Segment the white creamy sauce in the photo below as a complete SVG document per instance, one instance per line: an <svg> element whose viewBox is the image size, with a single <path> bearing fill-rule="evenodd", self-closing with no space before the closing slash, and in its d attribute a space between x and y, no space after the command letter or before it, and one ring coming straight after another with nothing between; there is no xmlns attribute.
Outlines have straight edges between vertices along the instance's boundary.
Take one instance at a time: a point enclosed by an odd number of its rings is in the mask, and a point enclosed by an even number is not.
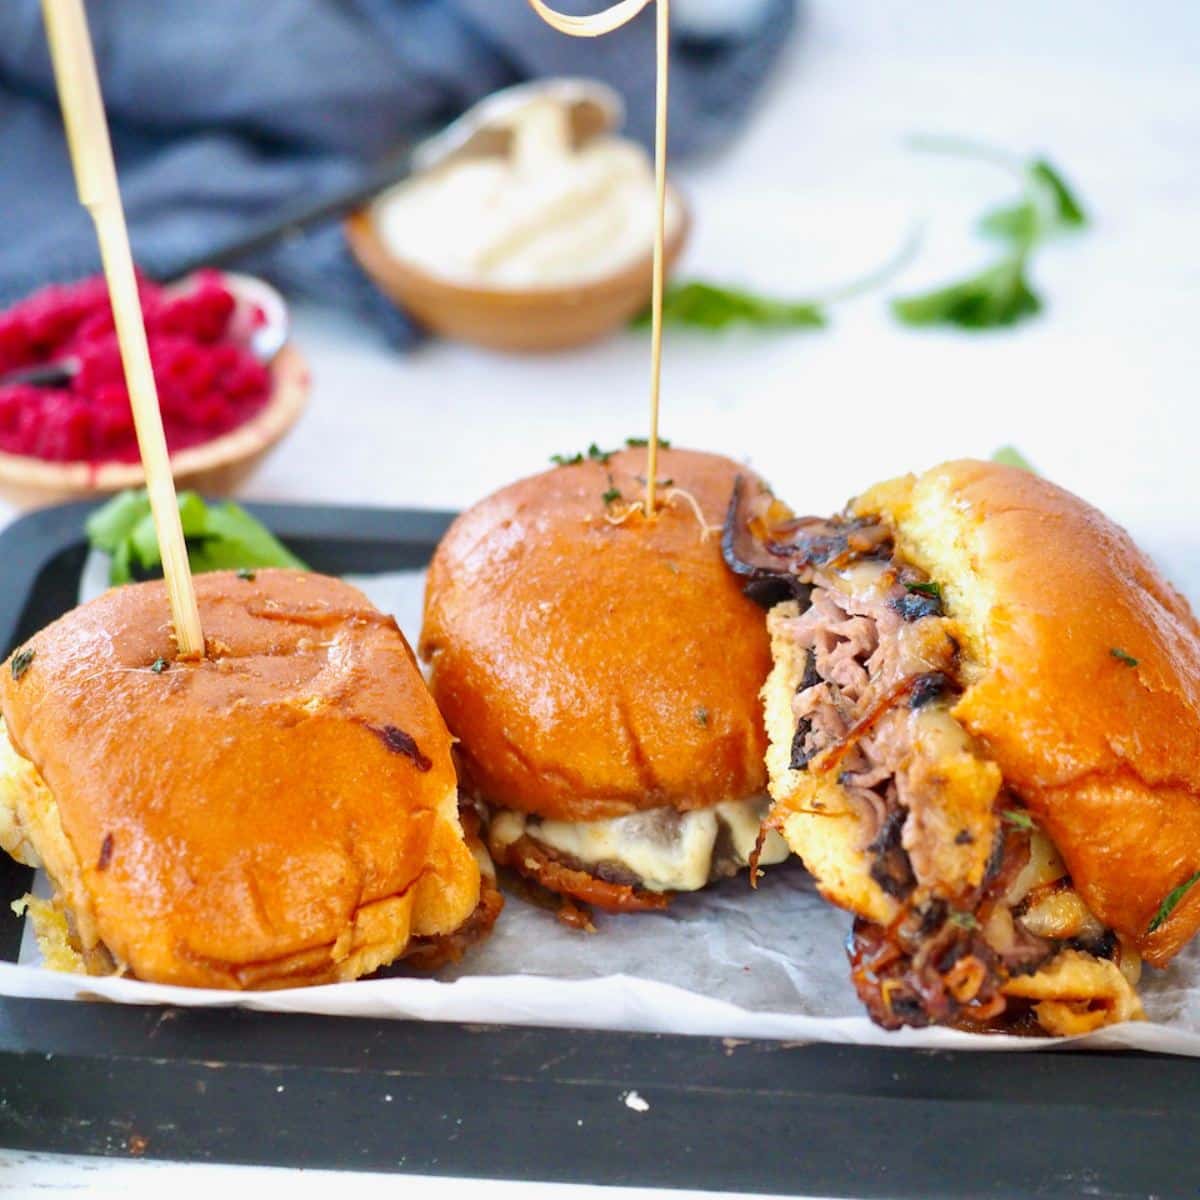
<svg viewBox="0 0 1200 1200"><path fill-rule="evenodd" d="M571 146L566 111L556 100L540 99L524 107L513 117L511 153L506 157L488 157L450 162L388 190L371 209L379 233L393 255L439 278L460 284L515 289L583 283L613 274L652 253L655 227L655 189L652 162L639 145L611 136L597 136L578 149ZM677 204L668 192L667 227L669 235L682 217Z"/></svg>
<svg viewBox="0 0 1200 1200"><path fill-rule="evenodd" d="M650 891L696 891L708 883L720 828L726 826L738 866L747 866L770 801L764 796L741 801L726 802L710 808L679 813L674 810L651 810L608 820L577 822L542 820L511 811L497 812L491 823L492 838L509 845L524 835L587 866L610 864L625 869ZM765 839L760 861L763 866L780 863L788 857L789 851L782 837L772 830Z"/></svg>

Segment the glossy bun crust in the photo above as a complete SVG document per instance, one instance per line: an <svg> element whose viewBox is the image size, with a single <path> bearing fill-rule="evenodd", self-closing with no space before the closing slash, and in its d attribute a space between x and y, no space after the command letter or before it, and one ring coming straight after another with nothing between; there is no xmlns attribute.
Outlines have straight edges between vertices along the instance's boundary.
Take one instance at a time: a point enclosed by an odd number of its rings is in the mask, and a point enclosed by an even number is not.
<svg viewBox="0 0 1200 1200"><path fill-rule="evenodd" d="M1200 885L1191 889L1156 933L1148 930L1164 898L1200 868L1200 626L1183 597L1170 587L1123 529L1073 495L1028 471L964 460L878 486L854 502L857 512L881 514L897 529L899 551L939 581L971 644L964 648L969 685L953 714L983 745L1053 840L1092 913L1132 940L1147 961L1161 966L1200 928Z"/></svg>
<svg viewBox="0 0 1200 1200"><path fill-rule="evenodd" d="M428 579L421 653L431 664L431 690L459 743L460 761L468 781L494 806L570 821L606 819L653 807L702 808L763 792L765 739L756 697L771 665L762 612L746 598L722 560L719 528L740 466L723 457L681 450L660 451L657 476L674 484L659 491L664 504L652 522L635 512L620 524L613 524L644 491L646 450L636 449L552 470L506 487L460 515L437 549Z"/></svg>
<svg viewBox="0 0 1200 1200"><path fill-rule="evenodd" d="M472 914L480 895L480 873L460 829L449 736L398 627L355 589L335 579L295 571L260 570L252 580L221 572L194 580L209 654L193 665L175 660L164 586L157 582L116 589L66 615L25 643L33 658L18 679L7 665L0 681L0 703L13 747L28 763L17 811L38 854L54 878L86 950L100 942L118 966L147 981L224 988L280 987L354 978L402 955L413 940L450 935Z"/></svg>

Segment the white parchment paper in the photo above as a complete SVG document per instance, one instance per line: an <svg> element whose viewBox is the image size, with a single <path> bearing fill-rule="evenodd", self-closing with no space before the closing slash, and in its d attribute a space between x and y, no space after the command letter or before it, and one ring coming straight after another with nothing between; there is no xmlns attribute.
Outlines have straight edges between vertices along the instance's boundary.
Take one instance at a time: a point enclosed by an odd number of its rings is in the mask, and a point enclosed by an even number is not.
<svg viewBox="0 0 1200 1200"><path fill-rule="evenodd" d="M166 987L130 980L61 974L42 967L31 931L27 928L19 964L0 964L0 994L64 999L102 998L125 1003L227 1006L336 1015L570 1027L976 1050L1035 1049L1051 1044L1050 1040L978 1035L943 1029L884 1032L867 1020L849 982L843 943L851 918L820 900L803 870L794 862L770 869L756 893L743 875L691 896L681 896L666 912L620 916L596 915L597 934L589 936L566 928L549 913L511 894L491 939L434 979L399 976L329 986L260 993L238 993ZM1200 1056L1200 946L1192 945L1166 971L1145 970L1141 991L1149 1020L1111 1027L1073 1042L1094 1046L1134 1048ZM419 629L423 572L353 578L383 610L394 612L411 641ZM1200 561L1178 554L1165 567L1195 597L1200 589ZM83 572L82 599L105 588L107 562L94 555Z"/></svg>

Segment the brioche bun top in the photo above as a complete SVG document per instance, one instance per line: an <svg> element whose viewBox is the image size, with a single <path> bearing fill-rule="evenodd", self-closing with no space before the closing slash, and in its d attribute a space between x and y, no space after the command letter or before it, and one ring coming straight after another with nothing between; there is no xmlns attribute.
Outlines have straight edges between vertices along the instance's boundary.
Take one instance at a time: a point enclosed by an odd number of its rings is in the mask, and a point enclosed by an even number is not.
<svg viewBox="0 0 1200 1200"><path fill-rule="evenodd" d="M647 451L640 447L554 469L503 488L462 514L441 541L429 573L420 653L430 661L432 691L458 743L461 766L469 782L493 805L564 820L601 820L656 807L703 808L763 792L765 740L757 696L771 664L762 611L746 598L722 559L719 528L741 467L723 456L663 448L658 461L660 507L651 520L629 506L643 496Z"/></svg>
<svg viewBox="0 0 1200 1200"><path fill-rule="evenodd" d="M966 689L953 714L978 739L1057 846L1090 910L1132 940L1149 962L1162 965L1200 928L1200 886L1190 889L1155 933L1149 928L1165 898L1200 869L1200 627L1187 602L1164 579L1123 529L1077 497L1030 472L989 462L957 461L877 486L853 502L855 513L882 515L896 530L898 553L940 582L950 612L963 628Z"/></svg>
<svg viewBox="0 0 1200 1200"><path fill-rule="evenodd" d="M194 578L208 654L199 663L177 661L164 584L152 582L115 589L61 617L24 645L34 656L18 679L7 667L0 679L0 704L12 744L36 769L56 805L64 844L38 847L82 926L93 924L113 957L143 980L220 987L261 987L351 977L398 955L411 936L450 933L469 916L479 899L479 873L458 824L450 738L395 621L378 611L358 590L337 580L297 571L260 570L251 578L224 571Z"/></svg>

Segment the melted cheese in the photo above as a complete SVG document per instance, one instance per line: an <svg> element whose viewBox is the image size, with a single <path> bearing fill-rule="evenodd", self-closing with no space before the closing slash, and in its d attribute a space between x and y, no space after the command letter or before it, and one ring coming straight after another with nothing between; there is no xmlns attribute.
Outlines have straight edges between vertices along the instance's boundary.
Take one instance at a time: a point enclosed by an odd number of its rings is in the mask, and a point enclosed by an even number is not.
<svg viewBox="0 0 1200 1200"><path fill-rule="evenodd" d="M44 784L31 764L17 753L8 736L3 720L0 720L0 848L22 864L36 868L43 865L30 835L27 813L31 805L41 800L43 807L49 798ZM39 796L40 791L47 794L43 797Z"/></svg>
<svg viewBox="0 0 1200 1200"><path fill-rule="evenodd" d="M714 856L722 828L727 834L729 851L736 867L748 866L769 801L764 796L741 801L726 802L707 809L681 812L671 809L655 809L608 820L577 822L545 820L510 811L497 812L491 822L491 837L505 846L525 835L589 868L607 864L638 879L639 885L651 891L694 891L704 887L712 876ZM773 830L765 838L760 864L770 865L785 861L789 852L785 841Z"/></svg>
<svg viewBox="0 0 1200 1200"><path fill-rule="evenodd" d="M42 957L42 965L52 970L70 973L86 973L86 967L83 957L73 946L68 919L60 907L52 901L26 894L10 906L17 917L27 917L32 923Z"/></svg>

